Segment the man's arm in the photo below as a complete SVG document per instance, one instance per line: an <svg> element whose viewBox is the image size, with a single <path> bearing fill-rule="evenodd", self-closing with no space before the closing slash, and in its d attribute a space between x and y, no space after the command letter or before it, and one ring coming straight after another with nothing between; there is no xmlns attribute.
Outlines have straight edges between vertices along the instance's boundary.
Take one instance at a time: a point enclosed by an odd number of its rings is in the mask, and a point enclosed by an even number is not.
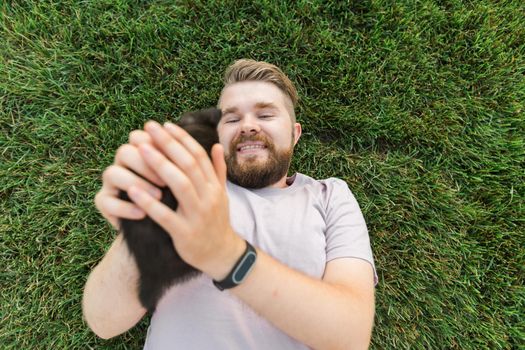
<svg viewBox="0 0 525 350"><path fill-rule="evenodd" d="M106 339L116 336L132 328L145 314L146 310L140 303L137 290L139 274L135 261L129 253L121 234L119 234L102 260L92 271L85 285L82 303L83 315L89 327L100 337Z"/></svg>
<svg viewBox="0 0 525 350"><path fill-rule="evenodd" d="M138 287L139 272L135 261L130 254L121 234L119 234L102 260L91 272L85 285L82 303L83 315L89 327L100 337L106 339L119 335L134 326L146 313L138 298ZM148 168L138 153L137 146L143 143L151 143L151 137L145 132L141 130L133 130L129 136L129 144L122 145L116 152L114 163L106 168L102 176L103 184L102 188L95 197L95 205L102 215L114 228L118 231L118 218L133 219L137 220L145 217L145 213L131 203L121 200L117 197L119 190L126 190L133 184L151 192L156 192L156 198L160 198L161 194L159 190L141 177L143 177L160 187L166 186L164 182Z"/></svg>
<svg viewBox="0 0 525 350"><path fill-rule="evenodd" d="M342 258L331 261L327 264L323 280L317 280L296 271L282 264L259 250L255 266L242 284L232 289L231 292L245 302L258 313L290 336L315 349L367 349L370 341L374 315L374 288L373 271L371 265L364 260L352 258Z"/></svg>
<svg viewBox="0 0 525 350"><path fill-rule="evenodd" d="M215 280L222 280L229 272L245 248L244 240L232 230L229 220L229 210L226 189L226 167L223 147L216 144L212 150L212 164L201 146L181 128L168 124L163 129L157 122L147 122L145 128L161 152L146 144L138 146L141 156L178 197L180 208L175 212L135 185L129 188L128 193L133 202L169 233L177 244L177 249L183 259ZM289 335L316 349L362 349L368 346L373 321L374 305L373 271L370 264L359 259L347 258L335 259L327 264L323 281L311 278L280 263L260 250L253 269L243 284L230 290L257 312Z"/></svg>

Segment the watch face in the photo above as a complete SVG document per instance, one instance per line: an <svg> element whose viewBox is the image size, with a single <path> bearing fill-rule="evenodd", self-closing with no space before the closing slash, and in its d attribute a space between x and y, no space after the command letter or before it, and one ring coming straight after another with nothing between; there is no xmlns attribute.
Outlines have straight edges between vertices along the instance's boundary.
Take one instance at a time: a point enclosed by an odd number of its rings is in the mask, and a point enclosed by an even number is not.
<svg viewBox="0 0 525 350"><path fill-rule="evenodd" d="M242 260L235 270L232 276L232 281L236 284L240 284L244 279L252 268L256 259L256 253L252 251L249 251L243 258Z"/></svg>

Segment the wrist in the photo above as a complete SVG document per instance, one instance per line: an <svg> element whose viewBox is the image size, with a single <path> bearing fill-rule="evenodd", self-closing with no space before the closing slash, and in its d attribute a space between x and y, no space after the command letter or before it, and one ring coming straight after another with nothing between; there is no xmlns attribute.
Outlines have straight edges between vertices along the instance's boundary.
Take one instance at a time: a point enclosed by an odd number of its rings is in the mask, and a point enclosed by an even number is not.
<svg viewBox="0 0 525 350"><path fill-rule="evenodd" d="M218 254L214 264L210 268L207 273L212 279L217 280L223 280L228 275L239 259L244 253L246 249L246 241L239 236L233 232L232 239Z"/></svg>
<svg viewBox="0 0 525 350"><path fill-rule="evenodd" d="M223 279L218 281L214 279L213 284L221 291L233 288L241 284L246 278L253 268L257 257L257 253L254 247L247 241L245 241L246 248L241 257L237 261L227 276Z"/></svg>

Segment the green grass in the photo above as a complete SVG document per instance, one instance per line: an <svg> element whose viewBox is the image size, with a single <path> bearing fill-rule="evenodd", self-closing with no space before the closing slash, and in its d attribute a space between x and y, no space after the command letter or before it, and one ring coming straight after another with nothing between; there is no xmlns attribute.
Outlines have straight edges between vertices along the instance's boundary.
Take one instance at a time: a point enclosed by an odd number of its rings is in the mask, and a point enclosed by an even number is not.
<svg viewBox="0 0 525 350"><path fill-rule="evenodd" d="M0 342L5 349L129 349L142 347L148 320L118 338L107 341L97 339L81 320L81 293L89 271L97 264L115 235L94 207L93 199L101 184L101 172L112 163L116 148L127 141L128 133L150 119L161 121L175 119L184 111L215 105L221 86L221 73L233 60L244 57L266 60L280 66L298 86L301 102L296 115L305 128L292 165L293 169L318 178L334 176L346 180L359 201L368 224L379 277L372 349L525 349L525 206L525 7L521 1L360 1L329 4L315 0L279 5L277 1L201 2L185 1L68 1L59 2L5 1L0 6L0 260Z"/></svg>

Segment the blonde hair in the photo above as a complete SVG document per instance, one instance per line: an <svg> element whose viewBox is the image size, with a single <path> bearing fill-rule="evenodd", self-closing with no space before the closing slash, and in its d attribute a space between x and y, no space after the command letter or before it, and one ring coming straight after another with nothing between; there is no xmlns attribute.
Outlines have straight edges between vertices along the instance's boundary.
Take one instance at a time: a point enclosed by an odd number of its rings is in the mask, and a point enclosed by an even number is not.
<svg viewBox="0 0 525 350"><path fill-rule="evenodd" d="M288 77L276 66L266 62L249 59L238 59L226 69L223 80L225 87L238 82L249 81L259 81L272 83L280 89L285 96L285 104L292 119L292 122L295 123L296 119L294 110L297 105L299 98L296 88Z"/></svg>

